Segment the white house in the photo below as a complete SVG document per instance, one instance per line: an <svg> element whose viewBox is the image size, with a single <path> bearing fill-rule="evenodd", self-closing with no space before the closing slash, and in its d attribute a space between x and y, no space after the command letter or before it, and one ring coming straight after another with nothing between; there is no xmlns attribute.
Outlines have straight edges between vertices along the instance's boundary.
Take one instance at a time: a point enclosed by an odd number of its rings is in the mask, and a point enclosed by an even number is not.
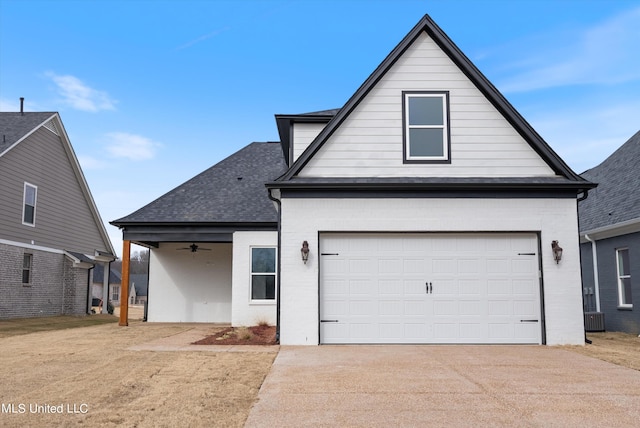
<svg viewBox="0 0 640 428"><path fill-rule="evenodd" d="M290 345L362 343L470 343L581 344L584 338L577 213L577 201L595 186L572 171L428 16L424 17L386 58L341 109L294 115L275 115L281 143L253 143L128 217L111 222L122 228L125 239L151 248L148 321L230 322L234 325L252 325L264 320L278 325L280 343Z"/></svg>

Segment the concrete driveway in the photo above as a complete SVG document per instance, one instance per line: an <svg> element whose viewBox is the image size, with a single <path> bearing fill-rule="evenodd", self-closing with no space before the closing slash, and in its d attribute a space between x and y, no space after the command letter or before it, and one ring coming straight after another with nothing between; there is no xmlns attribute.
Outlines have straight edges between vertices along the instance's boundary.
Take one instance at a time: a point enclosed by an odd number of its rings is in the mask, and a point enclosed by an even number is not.
<svg viewBox="0 0 640 428"><path fill-rule="evenodd" d="M259 395L246 423L247 427L301 427L305 426L356 427L440 426L453 427L503 426L508 427L637 427L640 423L640 372L557 348L542 346L345 346L291 347L283 346L261 388Z"/></svg>

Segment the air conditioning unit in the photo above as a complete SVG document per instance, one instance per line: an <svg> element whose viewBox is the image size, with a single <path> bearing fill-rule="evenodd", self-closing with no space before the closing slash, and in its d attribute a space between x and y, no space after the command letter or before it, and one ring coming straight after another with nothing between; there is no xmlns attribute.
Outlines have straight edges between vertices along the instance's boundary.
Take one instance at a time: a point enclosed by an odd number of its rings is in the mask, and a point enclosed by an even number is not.
<svg viewBox="0 0 640 428"><path fill-rule="evenodd" d="M584 312L584 318L585 328L586 332L604 332L605 330L604 313L600 312Z"/></svg>

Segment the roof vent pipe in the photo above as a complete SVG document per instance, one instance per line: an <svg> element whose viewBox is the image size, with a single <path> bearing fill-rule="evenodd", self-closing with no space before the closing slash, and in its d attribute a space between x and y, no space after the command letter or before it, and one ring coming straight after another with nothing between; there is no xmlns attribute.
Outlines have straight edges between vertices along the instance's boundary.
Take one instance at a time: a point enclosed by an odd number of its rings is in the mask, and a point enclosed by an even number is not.
<svg viewBox="0 0 640 428"><path fill-rule="evenodd" d="M20 97L20 111L21 115L24 115L24 97Z"/></svg>

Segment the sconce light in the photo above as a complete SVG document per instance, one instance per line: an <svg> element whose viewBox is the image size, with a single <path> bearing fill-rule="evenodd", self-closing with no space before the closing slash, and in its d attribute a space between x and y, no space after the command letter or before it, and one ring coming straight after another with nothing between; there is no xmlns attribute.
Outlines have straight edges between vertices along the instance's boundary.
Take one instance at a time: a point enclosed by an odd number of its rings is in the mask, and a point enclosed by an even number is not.
<svg viewBox="0 0 640 428"><path fill-rule="evenodd" d="M305 239L302 244L301 253L302 261L306 264L309 254L309 245L307 241Z"/></svg>
<svg viewBox="0 0 640 428"><path fill-rule="evenodd" d="M559 245L557 240L553 240L551 244L553 252L553 257L557 264L558 264L562 257L563 250Z"/></svg>

